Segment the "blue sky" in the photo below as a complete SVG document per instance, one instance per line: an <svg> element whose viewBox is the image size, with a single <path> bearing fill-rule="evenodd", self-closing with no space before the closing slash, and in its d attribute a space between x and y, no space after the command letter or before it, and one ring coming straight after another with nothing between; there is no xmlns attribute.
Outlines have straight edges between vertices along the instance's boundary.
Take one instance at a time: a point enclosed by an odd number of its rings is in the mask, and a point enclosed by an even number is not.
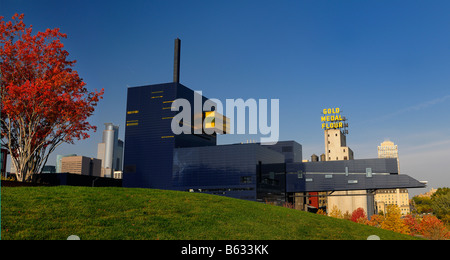
<svg viewBox="0 0 450 260"><path fill-rule="evenodd" d="M181 83L195 90L201 90L205 96L222 100L229 98L280 99L280 140L295 140L303 145L303 157L308 160L313 153L320 154L324 152L320 115L323 108L339 107L350 121L347 142L357 158L377 158L377 146L387 138L399 145L401 172L421 180L428 180L430 187L450 186L450 122L448 114L450 107L450 1L398 1L394 0L290 1L174 1L170 0L150 1L50 1L0 0L0 15L9 20L14 13L25 13L25 24L32 24L35 31L58 27L69 36L63 42L72 59L78 60L76 68L90 90L105 88L105 95L90 121L100 129L88 139L72 145L62 145L49 160L51 164L57 154L75 153L95 157L104 123L109 122L120 125L120 137L124 136L126 93L127 87L172 81L174 39L178 37L182 40L181 59ZM218 140L222 143L234 143L256 138L249 136L229 136Z"/></svg>

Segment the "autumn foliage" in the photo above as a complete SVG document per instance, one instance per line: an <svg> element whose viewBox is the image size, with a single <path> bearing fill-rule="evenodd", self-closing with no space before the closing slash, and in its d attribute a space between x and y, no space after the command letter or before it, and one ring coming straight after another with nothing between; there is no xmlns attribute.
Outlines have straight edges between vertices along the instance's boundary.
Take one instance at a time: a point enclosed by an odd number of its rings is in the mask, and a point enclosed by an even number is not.
<svg viewBox="0 0 450 260"><path fill-rule="evenodd" d="M420 235L421 233L420 224L419 226L420 222L417 218L410 214L407 214L403 219L404 224L408 227L410 236L411 235Z"/></svg>
<svg viewBox="0 0 450 260"><path fill-rule="evenodd" d="M396 205L389 205L386 210L386 214L376 214L371 216L369 221L363 208L358 208L352 212L350 220L357 223L364 224L384 229L393 231L398 233L407 234L415 236L420 236L425 238L434 240L443 239L450 239L450 232L443 222L433 215L426 215L422 217L414 216L410 215L402 216L399 207ZM338 208L335 205L330 212L329 216L337 218L345 218Z"/></svg>
<svg viewBox="0 0 450 260"><path fill-rule="evenodd" d="M72 69L76 61L68 60L69 53L63 49L62 39L68 36L60 32L58 28L50 29L32 35L32 26L27 27L23 21L24 15L15 14L10 21L6 22L0 17L0 62L1 77L0 81L1 103L1 143L8 149L17 172L17 178L22 181L28 180L32 173L37 173L45 163L50 153L61 143L73 143L73 141L88 138L88 131L97 129L87 122L87 118L93 114L94 108L103 94L103 89L99 92L90 92L85 88L85 84L76 71Z"/></svg>
<svg viewBox="0 0 450 260"><path fill-rule="evenodd" d="M359 223L365 223L367 219L367 217L363 208L358 208L352 212L351 221Z"/></svg>
<svg viewBox="0 0 450 260"><path fill-rule="evenodd" d="M419 224L419 230L422 235L427 238L436 240L441 239L450 239L450 233L442 221L440 221L437 217L430 215L425 215L421 220Z"/></svg>

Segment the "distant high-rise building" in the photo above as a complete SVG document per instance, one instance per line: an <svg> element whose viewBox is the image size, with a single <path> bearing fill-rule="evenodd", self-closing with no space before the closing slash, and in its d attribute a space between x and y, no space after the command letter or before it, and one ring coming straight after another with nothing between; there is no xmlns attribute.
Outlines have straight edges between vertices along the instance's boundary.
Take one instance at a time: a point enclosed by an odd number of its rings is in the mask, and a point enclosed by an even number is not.
<svg viewBox="0 0 450 260"><path fill-rule="evenodd" d="M63 157L61 160L61 172L68 173L83 175L94 176L101 177L101 160L95 158L91 158L83 156L71 156L67 157Z"/></svg>
<svg viewBox="0 0 450 260"><path fill-rule="evenodd" d="M118 138L119 130L119 126L116 126L111 123L105 123L105 129L103 132L102 143L98 144L97 158L103 161L101 167L102 177L114 177L114 172L118 171L122 171L123 159L123 141Z"/></svg>
<svg viewBox="0 0 450 260"><path fill-rule="evenodd" d="M392 142L388 140L386 140L378 146L378 158L398 158L398 146L396 145Z"/></svg>
<svg viewBox="0 0 450 260"><path fill-rule="evenodd" d="M77 156L77 154L69 154L67 155L57 155L56 162L56 173L62 173L61 166L61 162L62 158L66 157Z"/></svg>
<svg viewBox="0 0 450 260"><path fill-rule="evenodd" d="M400 168L399 164L398 155L398 146L396 145L392 142L388 140L386 140L378 146L378 158L395 158L397 159L398 167Z"/></svg>
<svg viewBox="0 0 450 260"><path fill-rule="evenodd" d="M386 190L380 190L376 191L375 197L376 205L378 212L385 212L388 205L397 205L400 209L402 214L405 215L410 213L409 198L408 189L388 189ZM391 141L387 140L378 145L378 158L397 158L398 171L400 174L400 169L398 151L398 146Z"/></svg>

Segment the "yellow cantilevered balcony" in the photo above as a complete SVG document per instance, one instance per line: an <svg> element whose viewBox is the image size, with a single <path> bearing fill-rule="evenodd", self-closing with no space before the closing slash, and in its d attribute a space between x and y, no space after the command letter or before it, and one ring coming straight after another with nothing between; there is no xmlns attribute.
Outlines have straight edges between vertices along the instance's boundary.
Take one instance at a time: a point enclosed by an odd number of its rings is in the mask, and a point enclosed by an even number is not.
<svg viewBox="0 0 450 260"><path fill-rule="evenodd" d="M217 133L220 134L226 134L230 132L230 119L223 115L215 111L211 111L209 112L204 112L204 128L213 130Z"/></svg>

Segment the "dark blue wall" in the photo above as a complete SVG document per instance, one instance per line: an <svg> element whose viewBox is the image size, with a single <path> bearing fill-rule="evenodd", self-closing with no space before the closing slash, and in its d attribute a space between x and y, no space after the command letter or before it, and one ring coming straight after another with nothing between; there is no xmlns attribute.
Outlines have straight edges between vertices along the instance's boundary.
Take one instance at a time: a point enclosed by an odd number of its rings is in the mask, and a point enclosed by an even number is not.
<svg viewBox="0 0 450 260"><path fill-rule="evenodd" d="M196 192L203 192L237 198L252 200L256 200L257 184L257 168L259 164L283 163L285 159L283 155L258 144L237 144L233 145L225 145L205 147L181 148L175 149L174 157L173 176L173 187L180 190L192 190Z"/></svg>
<svg viewBox="0 0 450 260"><path fill-rule="evenodd" d="M168 136L173 136L170 125L171 119L162 119L168 117L173 117L175 112L163 108L171 105L163 101L170 101L176 99L176 83L169 83L138 87L128 88L127 108L125 138L123 186L128 187L169 188L170 177L166 173L171 171L172 164L171 161L173 156L174 138L161 138Z"/></svg>
<svg viewBox="0 0 450 260"><path fill-rule="evenodd" d="M172 118L179 112L170 110L173 101L178 98L183 98L189 100L193 105L194 101L194 92L179 83L167 83L145 86L128 88L125 138L123 183L124 187L143 187L150 188L171 189L171 175L172 169L173 151L175 147L184 147L216 145L216 137L202 134L198 135L174 135L171 129ZM207 99L202 97L203 102ZM192 117L194 110L192 106Z"/></svg>
<svg viewBox="0 0 450 260"><path fill-rule="evenodd" d="M302 162L302 146L298 143L294 141L280 141L273 145L267 145L267 149L268 148L283 154L285 157L285 162L287 163L291 163L295 162L300 163Z"/></svg>

